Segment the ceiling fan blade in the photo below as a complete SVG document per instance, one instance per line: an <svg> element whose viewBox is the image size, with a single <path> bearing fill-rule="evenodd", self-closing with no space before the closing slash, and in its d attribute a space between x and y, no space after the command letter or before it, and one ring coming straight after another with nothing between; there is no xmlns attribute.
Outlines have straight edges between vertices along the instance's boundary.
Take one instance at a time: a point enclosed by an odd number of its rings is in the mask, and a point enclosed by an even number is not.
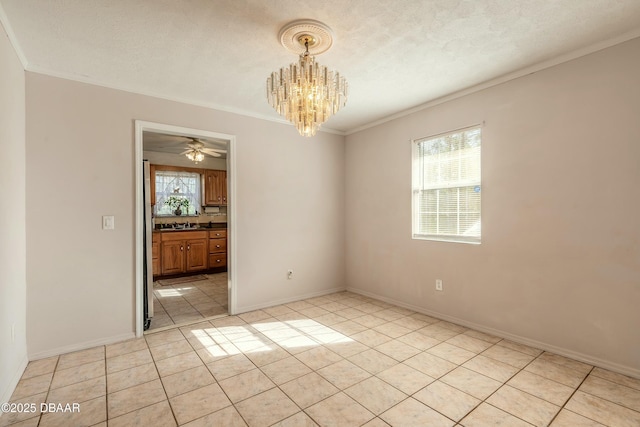
<svg viewBox="0 0 640 427"><path fill-rule="evenodd" d="M184 155L194 150L192 149L188 149L184 151L178 154L183 155Z"/></svg>
<svg viewBox="0 0 640 427"><path fill-rule="evenodd" d="M220 153L226 154L228 152L225 150L216 149L208 148L204 148L200 151L213 155Z"/></svg>
<svg viewBox="0 0 640 427"><path fill-rule="evenodd" d="M221 154L217 153L213 153L207 152L203 150L202 152L205 154L209 156L216 157L221 157Z"/></svg>

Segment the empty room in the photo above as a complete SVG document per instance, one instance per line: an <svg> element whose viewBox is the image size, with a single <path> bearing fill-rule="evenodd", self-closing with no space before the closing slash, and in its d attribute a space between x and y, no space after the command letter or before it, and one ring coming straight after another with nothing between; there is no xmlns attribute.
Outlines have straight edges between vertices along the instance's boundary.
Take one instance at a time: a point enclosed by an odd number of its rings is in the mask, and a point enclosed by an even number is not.
<svg viewBox="0 0 640 427"><path fill-rule="evenodd" d="M320 1L306 4L292 1L0 0L0 213L0 426L555 426L640 426L640 73L640 3L636 0Z"/></svg>

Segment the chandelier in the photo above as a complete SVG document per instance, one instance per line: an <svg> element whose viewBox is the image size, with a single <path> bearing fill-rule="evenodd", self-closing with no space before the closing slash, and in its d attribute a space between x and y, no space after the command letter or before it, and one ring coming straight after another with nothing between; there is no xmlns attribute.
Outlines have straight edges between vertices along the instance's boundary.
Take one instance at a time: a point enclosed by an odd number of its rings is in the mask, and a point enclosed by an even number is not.
<svg viewBox="0 0 640 427"><path fill-rule="evenodd" d="M195 162L195 164L197 164L202 161L204 160L204 153L199 150L200 149L194 148L193 148L185 154L188 159Z"/></svg>
<svg viewBox="0 0 640 427"><path fill-rule="evenodd" d="M298 20L290 23L281 29L279 36L282 45L293 53L299 54L299 60L271 74L267 81L267 99L271 106L282 116L295 125L300 135L308 137L314 136L322 124L346 104L348 87L346 80L338 72L331 71L316 62L313 54L319 54L326 51L331 47L333 39L331 30L325 25L317 21L309 20Z"/></svg>

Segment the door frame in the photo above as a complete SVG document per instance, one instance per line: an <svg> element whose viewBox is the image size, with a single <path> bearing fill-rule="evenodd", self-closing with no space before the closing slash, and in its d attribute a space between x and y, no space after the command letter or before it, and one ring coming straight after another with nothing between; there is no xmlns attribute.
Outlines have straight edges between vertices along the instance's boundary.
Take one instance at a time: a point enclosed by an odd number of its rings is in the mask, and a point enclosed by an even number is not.
<svg viewBox="0 0 640 427"><path fill-rule="evenodd" d="M236 136L228 134L140 120L135 120L135 134L134 138L135 152L135 265L135 329L136 337L141 337L143 333L143 302L144 227L143 162L143 132L146 131L179 136L223 139L227 141L227 190L228 194L227 217L228 243L227 254L229 262L227 267L228 277L228 311L230 315L236 314L236 285L235 281L236 275L236 235L235 228L236 218L235 211L236 191Z"/></svg>

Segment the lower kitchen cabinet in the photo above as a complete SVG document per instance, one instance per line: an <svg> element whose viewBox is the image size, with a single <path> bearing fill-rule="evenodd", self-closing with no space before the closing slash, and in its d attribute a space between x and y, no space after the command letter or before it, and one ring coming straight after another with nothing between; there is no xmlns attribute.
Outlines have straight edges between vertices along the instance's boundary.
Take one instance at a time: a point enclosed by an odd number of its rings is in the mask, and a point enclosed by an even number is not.
<svg viewBox="0 0 640 427"><path fill-rule="evenodd" d="M153 276L158 276L161 274L160 261L160 243L161 237L159 233L152 233L152 272Z"/></svg>
<svg viewBox="0 0 640 427"><path fill-rule="evenodd" d="M165 232L161 234L161 267L162 275L170 275L203 270L206 270L208 266L208 233L205 231L189 231L187 232Z"/></svg>
<svg viewBox="0 0 640 427"><path fill-rule="evenodd" d="M209 232L209 268L226 268L227 264L227 229L217 229L217 230Z"/></svg>

